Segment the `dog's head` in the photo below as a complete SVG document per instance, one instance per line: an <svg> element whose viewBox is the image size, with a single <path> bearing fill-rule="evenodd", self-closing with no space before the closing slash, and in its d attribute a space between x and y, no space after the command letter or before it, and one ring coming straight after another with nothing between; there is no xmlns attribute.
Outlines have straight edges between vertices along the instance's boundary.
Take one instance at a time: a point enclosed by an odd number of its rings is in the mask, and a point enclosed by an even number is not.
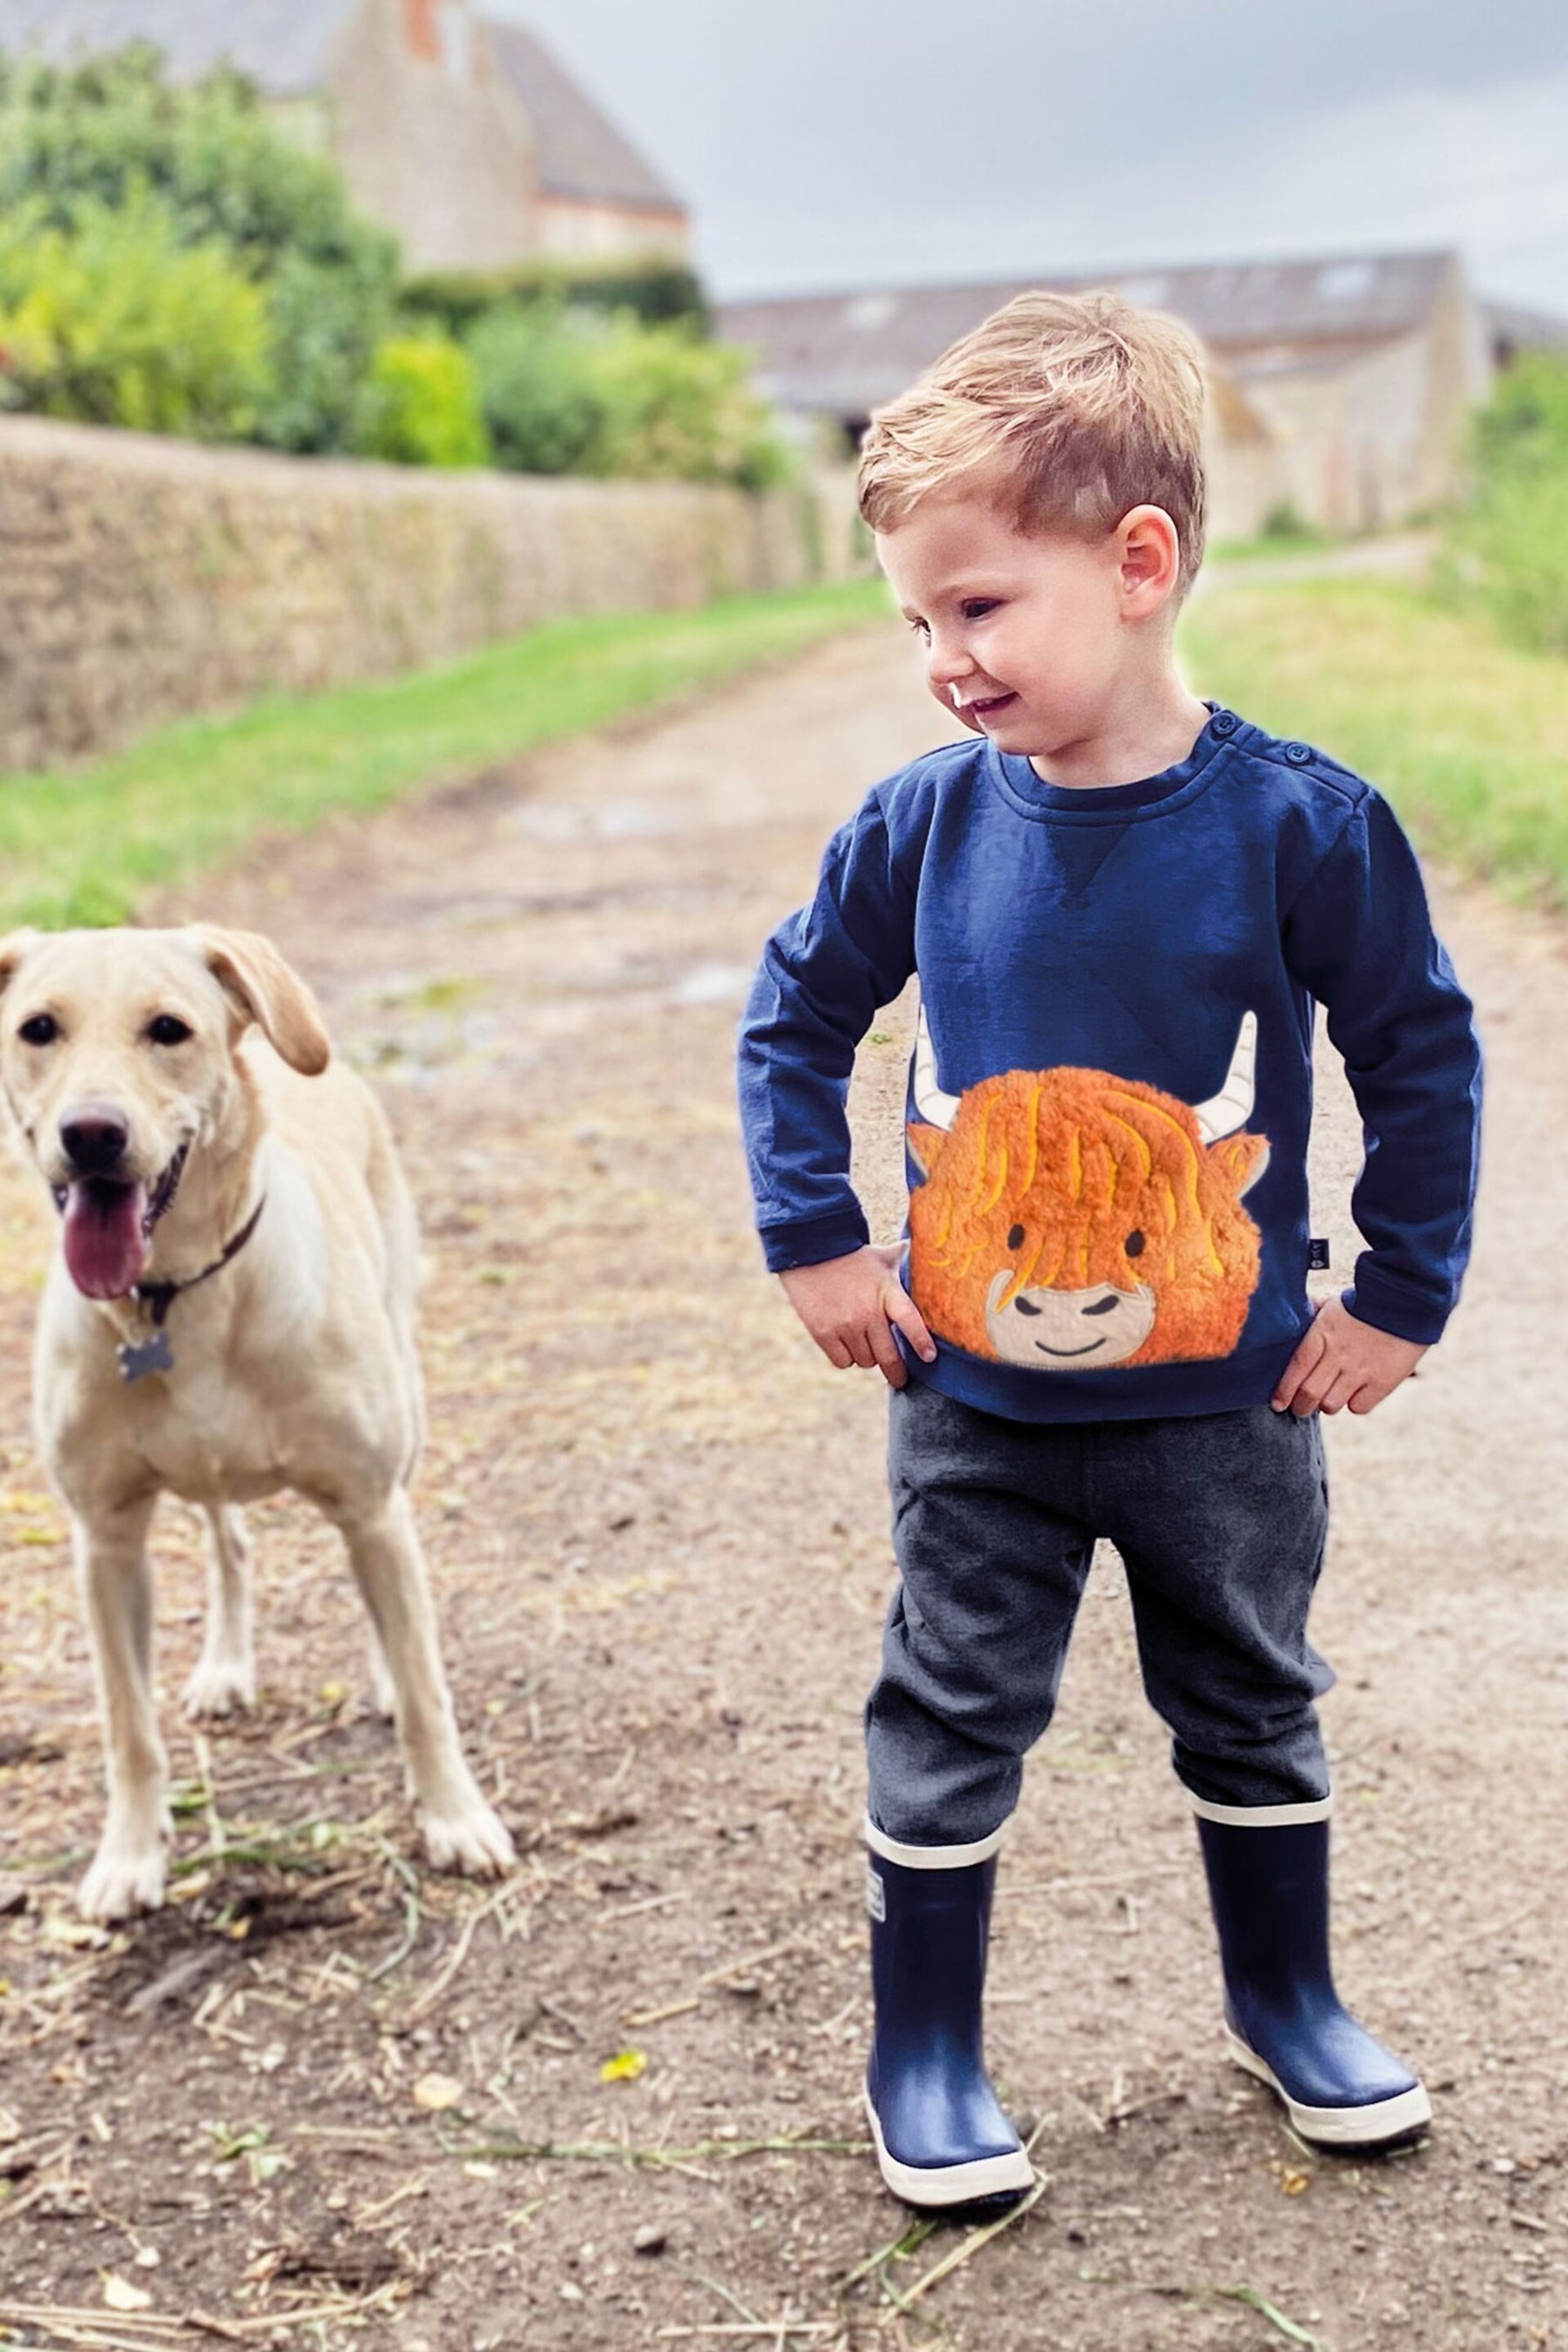
<svg viewBox="0 0 1568 2352"><path fill-rule="evenodd" d="M64 1218L65 1261L79 1290L95 1299L126 1296L143 1273L153 1228L173 1204L190 1151L224 1132L241 1084L236 1049L253 1024L293 1069L313 1076L328 1066L330 1046L311 992L269 941L258 934L195 925L182 929L14 933L0 942L0 1086L18 1139L49 1186Z"/></svg>

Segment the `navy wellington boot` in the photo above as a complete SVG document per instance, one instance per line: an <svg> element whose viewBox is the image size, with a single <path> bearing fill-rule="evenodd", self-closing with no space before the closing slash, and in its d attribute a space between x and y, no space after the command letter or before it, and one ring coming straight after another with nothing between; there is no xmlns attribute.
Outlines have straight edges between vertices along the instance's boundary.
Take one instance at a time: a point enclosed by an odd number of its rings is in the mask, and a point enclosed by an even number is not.
<svg viewBox="0 0 1568 2352"><path fill-rule="evenodd" d="M1331 1969L1329 1931L1329 1824L1326 1815L1282 1823L1247 1825L1241 1809L1226 1809L1224 1820L1200 1815L1198 1826L1226 1980L1226 2038L1233 2060L1276 2092L1299 2136L1325 2148L1369 2148L1409 2138L1430 2121L1430 2103L1423 2084L1347 2011L1336 1995Z"/></svg>
<svg viewBox="0 0 1568 2352"><path fill-rule="evenodd" d="M906 1848L871 1829L868 1886L876 2022L865 2097L883 2179L895 2194L917 2208L946 2208L984 2200L1013 2201L1031 2187L1034 2176L1028 2156L996 2100L984 2063L982 2008L997 1840L982 1841L979 1848Z"/></svg>

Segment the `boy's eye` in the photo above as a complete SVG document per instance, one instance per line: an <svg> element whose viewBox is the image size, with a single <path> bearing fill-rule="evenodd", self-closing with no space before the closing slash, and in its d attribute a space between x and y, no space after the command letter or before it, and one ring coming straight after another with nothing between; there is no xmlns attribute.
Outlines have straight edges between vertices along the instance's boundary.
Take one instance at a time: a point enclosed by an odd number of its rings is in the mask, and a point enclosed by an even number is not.
<svg viewBox="0 0 1568 2352"><path fill-rule="evenodd" d="M921 618L916 617L910 620L909 625L911 632L923 640L929 640L930 635L929 624Z"/></svg>
<svg viewBox="0 0 1568 2352"><path fill-rule="evenodd" d="M962 607L963 615L965 620L972 621L982 619L997 609L1000 600L993 599L975 598L965 600Z"/></svg>

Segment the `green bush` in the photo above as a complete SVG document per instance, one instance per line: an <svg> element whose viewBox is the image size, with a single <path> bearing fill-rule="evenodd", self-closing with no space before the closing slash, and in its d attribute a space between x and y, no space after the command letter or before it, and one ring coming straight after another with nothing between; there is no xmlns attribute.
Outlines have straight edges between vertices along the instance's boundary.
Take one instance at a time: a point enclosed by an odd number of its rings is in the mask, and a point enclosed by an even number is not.
<svg viewBox="0 0 1568 2352"><path fill-rule="evenodd" d="M355 215L333 165L304 151L276 128L251 87L226 71L178 89L164 83L154 50L138 46L68 70L0 59L0 215L36 203L56 226L68 230L83 198L109 207L126 205L143 187L161 199L183 245L226 247L264 296L274 360L271 388L258 404L252 437L279 447L304 451L343 449L352 439L360 385L392 320L397 267L395 241Z"/></svg>
<svg viewBox="0 0 1568 2352"><path fill-rule="evenodd" d="M498 464L520 471L733 482L754 489L783 479L787 466L764 408L748 391L744 357L681 326L647 327L626 313L605 319L551 302L498 307L479 319L468 333L485 418Z"/></svg>
<svg viewBox="0 0 1568 2352"><path fill-rule="evenodd" d="M490 445L480 409L474 365L464 349L442 335L391 337L379 347L362 394L355 446L360 455L395 462L451 468L481 466L489 461Z"/></svg>
<svg viewBox="0 0 1568 2352"><path fill-rule="evenodd" d="M467 332L494 310L541 305L558 310L566 308L629 312L647 325L682 320L705 335L710 331L710 314L700 279L686 265L657 259L579 265L541 259L496 272L428 272L415 277L404 286L401 300L409 313L435 320L457 336Z"/></svg>
<svg viewBox="0 0 1568 2352"><path fill-rule="evenodd" d="M565 310L556 303L498 309L480 320L469 333L483 410L499 464L520 471L736 483L753 489L779 481L787 469L765 411L749 392L743 356L679 326L647 328L626 313L607 319Z"/></svg>
<svg viewBox="0 0 1568 2352"><path fill-rule="evenodd" d="M1329 535L1308 521L1291 499L1288 497L1277 501L1266 513L1259 527L1258 538L1277 547L1296 548L1326 544Z"/></svg>
<svg viewBox="0 0 1568 2352"><path fill-rule="evenodd" d="M644 329L623 316L616 320L595 352L595 378L604 406L603 420L586 454L586 471L605 475L731 482L759 489L781 480L788 468L765 409L749 390L747 356L729 346L704 341L679 325Z"/></svg>
<svg viewBox="0 0 1568 2352"><path fill-rule="evenodd" d="M79 197L62 219L37 198L0 214L0 394L5 402L58 417L212 439L245 438L272 392L266 299L221 243L183 243L179 226L164 204L140 186L121 205Z"/></svg>
<svg viewBox="0 0 1568 2352"><path fill-rule="evenodd" d="M596 383L595 342L553 303L528 307L503 306L480 318L468 334L468 346L475 366L482 411L497 463L507 469L543 474L582 472L604 424L604 403Z"/></svg>
<svg viewBox="0 0 1568 2352"><path fill-rule="evenodd" d="M1568 656L1568 362L1555 354L1533 353L1521 358L1500 380L1489 404L1477 415L1472 437L1472 493L1450 523L1441 577L1450 595L1484 604L1507 636L1527 648Z"/></svg>

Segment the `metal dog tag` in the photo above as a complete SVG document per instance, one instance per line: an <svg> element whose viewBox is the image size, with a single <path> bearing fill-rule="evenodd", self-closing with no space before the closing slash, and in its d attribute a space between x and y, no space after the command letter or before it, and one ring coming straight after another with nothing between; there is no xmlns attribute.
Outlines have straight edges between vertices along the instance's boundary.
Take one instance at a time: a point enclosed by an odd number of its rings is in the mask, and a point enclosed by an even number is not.
<svg viewBox="0 0 1568 2352"><path fill-rule="evenodd" d="M121 1344L116 1351L122 1378L128 1383L134 1383L149 1374L173 1370L174 1359L167 1331L160 1327L145 1342Z"/></svg>

